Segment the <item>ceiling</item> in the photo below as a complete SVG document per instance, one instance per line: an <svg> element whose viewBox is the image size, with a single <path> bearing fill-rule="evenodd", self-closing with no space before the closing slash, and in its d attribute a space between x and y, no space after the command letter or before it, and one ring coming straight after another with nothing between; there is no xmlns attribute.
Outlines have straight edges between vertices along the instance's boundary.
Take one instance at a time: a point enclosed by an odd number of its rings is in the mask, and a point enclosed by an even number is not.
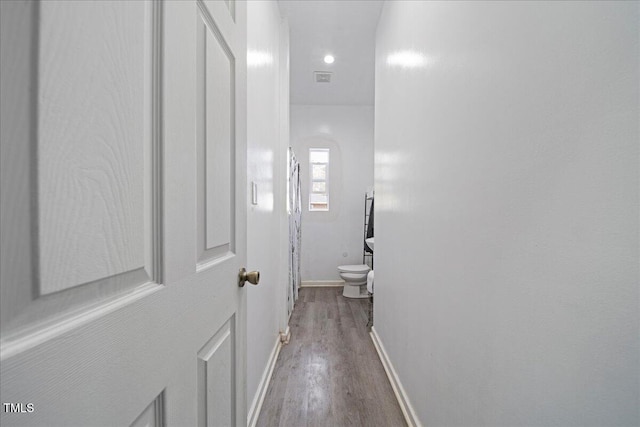
<svg viewBox="0 0 640 427"><path fill-rule="evenodd" d="M290 88L291 104L314 105L374 105L375 34L383 0L279 0L280 9L283 16L288 18L290 29ZM314 71L328 71L333 73L331 83L315 83ZM335 57L334 64L325 64L323 59L328 53Z"/></svg>

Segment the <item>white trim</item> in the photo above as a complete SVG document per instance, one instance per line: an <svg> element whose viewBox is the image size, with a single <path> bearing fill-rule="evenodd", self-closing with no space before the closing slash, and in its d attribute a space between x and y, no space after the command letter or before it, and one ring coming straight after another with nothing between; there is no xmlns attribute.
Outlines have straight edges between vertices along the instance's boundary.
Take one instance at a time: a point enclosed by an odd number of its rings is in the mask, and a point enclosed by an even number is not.
<svg viewBox="0 0 640 427"><path fill-rule="evenodd" d="M274 347L271 353L252 403L247 416L247 427L255 427L259 417L260 413L272 375L280 350L282 346L280 333L278 335Z"/></svg>
<svg viewBox="0 0 640 427"><path fill-rule="evenodd" d="M311 281L302 281L300 287L341 287L345 284L343 280L313 280Z"/></svg>
<svg viewBox="0 0 640 427"><path fill-rule="evenodd" d="M375 347L392 387L397 400L400 406L406 421L409 427L422 427L422 425L416 414L395 370L377 333L374 327L372 326L370 334Z"/></svg>

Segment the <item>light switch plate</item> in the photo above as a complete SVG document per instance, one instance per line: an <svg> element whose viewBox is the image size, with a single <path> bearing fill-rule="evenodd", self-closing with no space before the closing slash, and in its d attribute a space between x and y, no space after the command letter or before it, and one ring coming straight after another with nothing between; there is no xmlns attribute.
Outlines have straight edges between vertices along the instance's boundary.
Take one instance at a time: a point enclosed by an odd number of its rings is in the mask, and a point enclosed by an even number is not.
<svg viewBox="0 0 640 427"><path fill-rule="evenodd" d="M251 198L253 206L258 204L257 186L257 183L256 183L252 181L252 189Z"/></svg>

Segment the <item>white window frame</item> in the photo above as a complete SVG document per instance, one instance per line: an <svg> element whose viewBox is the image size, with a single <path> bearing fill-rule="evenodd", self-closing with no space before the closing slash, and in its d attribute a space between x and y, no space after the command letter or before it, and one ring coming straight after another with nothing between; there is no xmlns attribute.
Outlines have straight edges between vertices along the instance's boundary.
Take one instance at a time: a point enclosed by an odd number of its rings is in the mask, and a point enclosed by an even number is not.
<svg viewBox="0 0 640 427"><path fill-rule="evenodd" d="M308 207L309 211L329 211L329 200L330 198L329 187L330 154L330 149L326 148L309 148L309 200ZM325 165L325 179L313 179L313 165ZM313 206L321 203L313 203L311 199L313 194L326 195L326 205L322 207ZM327 152L327 162L312 162L312 152ZM325 192L313 192L313 184L317 182L325 182Z"/></svg>

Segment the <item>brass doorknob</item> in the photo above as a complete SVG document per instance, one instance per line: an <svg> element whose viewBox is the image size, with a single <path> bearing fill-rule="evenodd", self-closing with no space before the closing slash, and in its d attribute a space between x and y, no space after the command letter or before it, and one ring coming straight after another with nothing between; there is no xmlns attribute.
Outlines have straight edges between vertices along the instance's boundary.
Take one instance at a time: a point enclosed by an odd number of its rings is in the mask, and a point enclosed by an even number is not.
<svg viewBox="0 0 640 427"><path fill-rule="evenodd" d="M238 286L243 287L247 281L252 284L257 285L260 279L260 271L255 271L247 272L244 267L240 269L238 277Z"/></svg>

